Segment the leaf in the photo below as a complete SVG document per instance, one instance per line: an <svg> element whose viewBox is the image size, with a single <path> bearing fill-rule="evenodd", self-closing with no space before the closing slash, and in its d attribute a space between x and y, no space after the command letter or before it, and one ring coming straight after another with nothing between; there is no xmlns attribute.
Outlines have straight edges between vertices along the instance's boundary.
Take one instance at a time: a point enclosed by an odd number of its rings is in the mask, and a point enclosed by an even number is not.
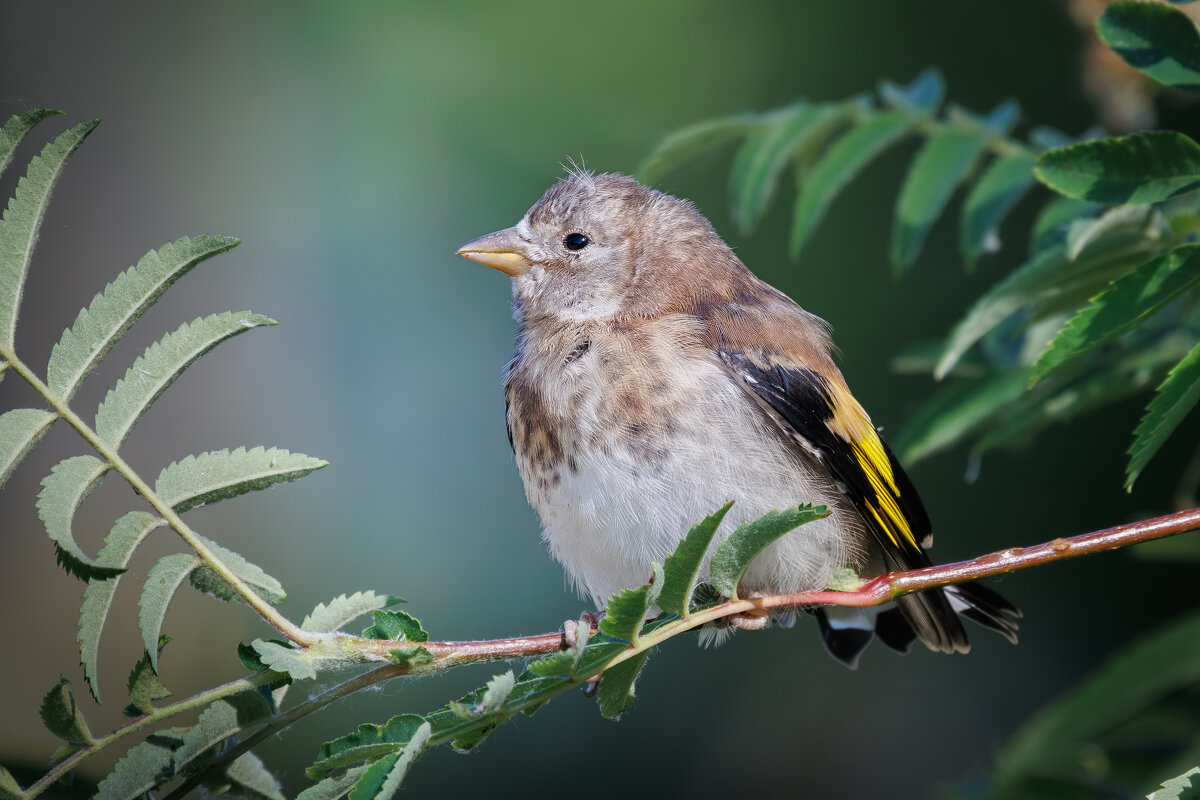
<svg viewBox="0 0 1200 800"><path fill-rule="evenodd" d="M50 411L26 408L9 410L0 416L0 488L4 485L9 477L24 458L41 439L58 418L58 414Z"/></svg>
<svg viewBox="0 0 1200 800"><path fill-rule="evenodd" d="M88 307L80 311L71 328L65 330L53 349L47 368L47 384L51 392L64 400L70 400L86 378L141 315L176 281L202 261L229 250L241 243L235 237L205 236L193 238L183 237L143 256L136 265L124 271L101 292L96 295Z"/></svg>
<svg viewBox="0 0 1200 800"><path fill-rule="evenodd" d="M608 635L637 644L639 632L656 601L664 582L662 567L655 563L651 565L652 575L649 583L638 588L628 588L614 594L608 601L606 607L606 615L599 621L599 630Z"/></svg>
<svg viewBox="0 0 1200 800"><path fill-rule="evenodd" d="M77 640L80 646L80 658L86 680L96 701L101 702L97 670L98 652L101 635L119 579L119 575L109 578L91 578L84 591L78 627ZM116 521L97 557L98 564L122 570L126 568L133 552L145 537L161 523L160 519L154 515L140 511L134 511L126 514Z"/></svg>
<svg viewBox="0 0 1200 800"><path fill-rule="evenodd" d="M997 157L983 173L970 192L963 207L960 228L960 249L968 270L972 270L982 254L994 252L1000 248L999 231L1000 224L1021 198L1036 182L1033 172L1035 158L1031 155Z"/></svg>
<svg viewBox="0 0 1200 800"><path fill-rule="evenodd" d="M321 778L343 767L365 761L374 761L403 747L426 722L424 718L413 714L403 714L391 717L383 726L363 723L359 725L356 732L343 736L323 744L317 761L305 771L310 779Z"/></svg>
<svg viewBox="0 0 1200 800"><path fill-rule="evenodd" d="M12 351L19 305L31 257L52 191L68 159L98 124L98 119L76 125L61 134L30 161L26 174L19 182L0 222L0 348Z"/></svg>
<svg viewBox="0 0 1200 800"><path fill-rule="evenodd" d="M40 707L40 716L48 730L71 745L86 746L94 744L95 740L88 728L82 713L78 708L74 698L68 687L70 681L65 677L60 677L59 681L44 697Z"/></svg>
<svg viewBox="0 0 1200 800"><path fill-rule="evenodd" d="M783 169L796 153L811 141L823 139L836 126L843 122L851 106L824 104L815 105L797 104L764 117L758 127L748 136L735 157L730 181L733 215L742 232L750 232L765 210Z"/></svg>
<svg viewBox="0 0 1200 800"><path fill-rule="evenodd" d="M737 599L737 586L752 560L764 549L783 535L806 523L829 516L830 511L826 506L804 504L793 508L771 511L756 520L743 523L726 539L719 544L710 562L710 581L714 588L724 596L732 600Z"/></svg>
<svg viewBox="0 0 1200 800"><path fill-rule="evenodd" d="M198 534L194 534L218 559L228 567L260 596L271 604L277 604L286 599L286 592L278 580L268 574L258 566L250 562L242 556ZM235 591L216 572L206 565L202 565L189 574L189 581L197 591L224 601L241 602L243 598Z"/></svg>
<svg viewBox="0 0 1200 800"><path fill-rule="evenodd" d="M25 112L19 115L15 114L8 119L0 129L0 176L5 171L12 158L13 153L28 132L39 122L53 115L61 114L61 111L43 108L37 108Z"/></svg>
<svg viewBox="0 0 1200 800"><path fill-rule="evenodd" d="M297 796L296 800L339 800L352 790L357 781L366 772L367 766L350 768L343 775L324 779L315 785L304 790Z"/></svg>
<svg viewBox="0 0 1200 800"><path fill-rule="evenodd" d="M93 800L132 800L172 777L172 748L152 735L148 740L130 748L113 769L100 783Z"/></svg>
<svg viewBox="0 0 1200 800"><path fill-rule="evenodd" d="M1031 232L1028 250L1032 254L1047 249L1055 245L1065 243L1070 224L1076 220L1093 216L1106 207L1101 204L1055 194L1043 207L1035 221Z"/></svg>
<svg viewBox="0 0 1200 800"><path fill-rule="evenodd" d="M1149 131L1123 137L1107 138L1050 150L1039 155L1035 175L1050 188L1067 196L1115 205L1159 202L1200 188L1200 145L1181 133L1170 131Z"/></svg>
<svg viewBox="0 0 1200 800"><path fill-rule="evenodd" d="M505 702L512 693L515 683L515 677L513 672L510 670L505 673L494 676L486 685L486 689L478 707L473 712L480 715L489 715L498 713L502 710Z"/></svg>
<svg viewBox="0 0 1200 800"><path fill-rule="evenodd" d="M224 777L239 790L238 794L246 794L266 800L286 800L278 781L270 772L259 758L250 751L240 756L227 766L224 772Z"/></svg>
<svg viewBox="0 0 1200 800"><path fill-rule="evenodd" d="M1182 91L1200 92L1200 34L1192 20L1182 12L1160 3L1130 2L1126 0L1110 4L1096 21L1096 29L1101 39L1127 63L1160 83Z"/></svg>
<svg viewBox="0 0 1200 800"><path fill-rule="evenodd" d="M873 115L865 122L851 130L832 144L803 180L794 213L790 249L793 258L797 256L812 233L823 219L829 207L839 192L862 171L871 160L905 136L919 122L919 117L903 112L886 112Z"/></svg>
<svg viewBox="0 0 1200 800"><path fill-rule="evenodd" d="M1200 398L1200 344L1198 344L1171 370L1166 379L1158 388L1156 395L1147 408L1146 413L1135 431L1135 440L1128 452L1130 459L1126 472L1126 490L1131 491L1136 480L1149 461Z"/></svg>
<svg viewBox="0 0 1200 800"><path fill-rule="evenodd" d="M144 715L153 712L153 701L167 698L172 694L162 683L151 665L149 654L145 652L131 672L127 681L127 687L133 708ZM170 641L170 637L164 635L159 638L157 652L161 653L166 644Z"/></svg>
<svg viewBox="0 0 1200 800"><path fill-rule="evenodd" d="M636 172L642 183L653 184L683 163L701 152L715 148L731 140L745 135L757 122L757 115L747 114L739 114L698 122L670 133L659 142L638 168Z"/></svg>
<svg viewBox="0 0 1200 800"><path fill-rule="evenodd" d="M395 794L411 766L428 746L431 734L431 726L425 722L417 731L401 753L387 756L371 765L358 781L350 794L350 800L387 800Z"/></svg>
<svg viewBox="0 0 1200 800"><path fill-rule="evenodd" d="M733 503L731 500L720 509L694 525L672 554L664 560L662 588L656 603L664 612L687 616L690 610L690 603L700 569L718 527Z"/></svg>
<svg viewBox="0 0 1200 800"><path fill-rule="evenodd" d="M145 648L154 671L158 672L157 645L168 606L178 587L191 571L201 564L200 559L189 552L162 556L148 574L139 601L139 623Z"/></svg>
<svg viewBox="0 0 1200 800"><path fill-rule="evenodd" d="M107 395L96 411L95 433L114 448L119 448L135 423L164 390L171 385L187 367L225 340L256 327L275 325L276 321L264 316L245 311L228 312L194 320L190 325L186 323L146 349Z"/></svg>
<svg viewBox="0 0 1200 800"><path fill-rule="evenodd" d="M43 479L37 501L38 514L55 546L59 563L70 573L82 579L113 577L124 570L105 566L86 554L75 541L72 530L74 512L84 499L100 482L110 466L89 454L65 459L54 466L50 474Z"/></svg>
<svg viewBox="0 0 1200 800"><path fill-rule="evenodd" d="M617 718L632 705L635 695L635 682L651 651L646 650L606 670L598 687L597 700L601 714L605 718Z"/></svg>
<svg viewBox="0 0 1200 800"><path fill-rule="evenodd" d="M923 71L907 87L901 87L888 81L881 81L878 90L881 100L888 106L919 115L929 115L936 111L942 104L945 92L944 79L939 71L931 68Z"/></svg>
<svg viewBox="0 0 1200 800"><path fill-rule="evenodd" d="M179 772L187 765L224 740L244 729L267 720L271 717L272 711L266 698L256 690L250 689L215 702L200 715L196 724L185 733L180 747L174 752L173 759L174 771Z"/></svg>
<svg viewBox="0 0 1200 800"><path fill-rule="evenodd" d="M1031 382L1036 383L1062 364L1091 351L1138 325L1200 280L1200 244L1187 244L1148 261L1115 282L1074 315L1041 355L1034 365Z"/></svg>
<svg viewBox="0 0 1200 800"><path fill-rule="evenodd" d="M0 797L4 800L21 800L26 796L20 785L7 769L0 765Z"/></svg>
<svg viewBox="0 0 1200 800"><path fill-rule="evenodd" d="M307 658L302 651L274 642L262 640L256 640L250 645L259 656L263 663L271 669L289 675L292 679L299 680L315 678L317 673L311 659Z"/></svg>
<svg viewBox="0 0 1200 800"><path fill-rule="evenodd" d="M414 674L416 668L434 661L434 656L427 648L417 645L412 646L396 648L389 651L392 663L401 666L406 666L410 668L409 674Z"/></svg>
<svg viewBox="0 0 1200 800"><path fill-rule="evenodd" d="M585 619L581 619L576 625L576 631L575 640L572 646L544 658L529 663L527 667L528 671L536 676L549 677L563 675L575 679L581 678L579 670L591 633L590 625Z"/></svg>
<svg viewBox="0 0 1200 800"><path fill-rule="evenodd" d="M419 620L402 611L396 611L374 610L373 615L373 624L364 630L361 634L363 638L386 640L400 640L416 642L423 642L428 641L428 634L421 626Z"/></svg>
<svg viewBox="0 0 1200 800"><path fill-rule="evenodd" d="M1197 766L1178 776L1162 783L1160 788L1147 796L1147 800L1200 800L1200 766Z"/></svg>
<svg viewBox="0 0 1200 800"><path fill-rule="evenodd" d="M1160 214L1152 205L1127 205L1110 208L1096 218L1079 219L1071 222L1067 230L1066 238L1067 258L1072 261L1076 260L1090 247L1101 241L1106 237L1122 231L1135 232L1140 235L1155 239L1161 238L1164 223Z"/></svg>
<svg viewBox="0 0 1200 800"><path fill-rule="evenodd" d="M156 479L156 492L179 513L200 506L297 479L326 466L329 462L281 449L273 448L266 450L261 446L248 450L242 446L231 452L226 449L189 456L164 468Z"/></svg>
<svg viewBox="0 0 1200 800"><path fill-rule="evenodd" d="M320 633L334 632L357 617L368 612L388 607L406 601L398 597L376 593L372 591L361 591L349 596L342 594L327 604L319 603L310 614L306 616L301 624L303 630Z"/></svg>

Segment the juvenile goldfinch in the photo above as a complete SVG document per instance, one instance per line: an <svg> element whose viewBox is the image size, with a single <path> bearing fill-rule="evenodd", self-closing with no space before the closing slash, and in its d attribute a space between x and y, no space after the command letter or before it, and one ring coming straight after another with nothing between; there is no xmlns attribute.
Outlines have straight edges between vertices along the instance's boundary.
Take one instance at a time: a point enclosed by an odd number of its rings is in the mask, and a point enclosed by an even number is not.
<svg viewBox="0 0 1200 800"><path fill-rule="evenodd" d="M508 434L529 501L539 515L549 552L600 609L613 592L646 582L651 562L663 562L692 524L729 500L735 501L717 536L767 512L807 502L828 505L832 514L781 537L753 561L740 586L746 596L821 590L847 565L862 575L927 566L931 524L913 486L853 395L832 358L829 326L750 272L691 203L644 186L628 176L574 170L545 193L516 226L475 239L460 247L457 254L510 275L519 330L506 384ZM969 643L957 612L1014 639L1016 609L999 595L976 584L904 596L883 613L830 606L815 611L828 651L852 668L873 634L903 652L915 637L936 652L967 652ZM741 619L739 627L754 627L764 620Z"/></svg>

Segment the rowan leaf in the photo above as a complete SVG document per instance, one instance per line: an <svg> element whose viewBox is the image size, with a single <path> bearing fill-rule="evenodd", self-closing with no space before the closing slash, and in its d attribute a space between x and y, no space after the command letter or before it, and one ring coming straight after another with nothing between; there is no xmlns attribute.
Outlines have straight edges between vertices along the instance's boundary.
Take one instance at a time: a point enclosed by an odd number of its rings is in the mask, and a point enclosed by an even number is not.
<svg viewBox="0 0 1200 800"><path fill-rule="evenodd" d="M55 546L59 563L70 573L82 579L113 577L124 570L104 565L85 553L75 540L72 529L75 510L98 484L111 466L90 455L82 455L65 459L54 466L50 474L43 479L36 504L39 516Z"/></svg>
<svg viewBox="0 0 1200 800"><path fill-rule="evenodd" d="M137 663L131 672L127 681L127 688L133 709L142 714L147 714L153 712L153 701L163 699L170 696L171 692L163 685L151 664L149 654L144 652L142 657ZM170 637L161 634L156 652L160 653L165 646L170 641Z"/></svg>
<svg viewBox="0 0 1200 800"><path fill-rule="evenodd" d="M897 459L903 463L912 463L957 445L995 422L994 418L1024 394L1028 387L1028 371L1021 369L992 375L982 380L958 381L942 388L925 404L914 415L892 442Z"/></svg>
<svg viewBox="0 0 1200 800"><path fill-rule="evenodd" d="M656 603L664 612L686 617L690 611L690 603L698 575L718 527L733 504L731 500L721 508L694 525L672 554L664 560L662 588Z"/></svg>
<svg viewBox="0 0 1200 800"><path fill-rule="evenodd" d="M318 783L304 790L297 796L296 800L339 800L351 791L358 780L367 770L366 766L352 767L340 776L326 778Z"/></svg>
<svg viewBox="0 0 1200 800"><path fill-rule="evenodd" d="M84 746L94 744L95 740L90 731L82 713L78 708L69 687L69 679L61 677L57 684L44 696L40 708L40 716L48 730L71 745Z"/></svg>
<svg viewBox="0 0 1200 800"><path fill-rule="evenodd" d="M39 122L51 116L61 114L61 111L43 108L35 108L20 114L15 114L8 119L0 129L0 176L4 172L11 161L13 153L28 132Z"/></svg>
<svg viewBox="0 0 1200 800"><path fill-rule="evenodd" d="M670 133L660 141L637 169L636 174L643 183L653 184L688 160L704 151L712 149L746 134L756 122L758 115L738 114L698 122Z"/></svg>
<svg viewBox="0 0 1200 800"><path fill-rule="evenodd" d="M1127 63L1160 83L1183 91L1200 92L1200 35L1194 22L1184 13L1165 4L1121 0L1108 5L1096 22L1096 30L1102 40Z"/></svg>
<svg viewBox="0 0 1200 800"><path fill-rule="evenodd" d="M401 640L415 642L423 642L428 641L428 634L421 626L420 622L414 617L402 611L373 610L373 624L364 630L361 635L365 638L384 640Z"/></svg>
<svg viewBox="0 0 1200 800"><path fill-rule="evenodd" d="M1147 408L1146 413L1135 431L1135 439L1128 451L1130 458L1126 471L1126 490L1131 491L1136 480L1150 460L1200 398L1200 344L1198 344L1171 370Z"/></svg>
<svg viewBox="0 0 1200 800"><path fill-rule="evenodd" d="M1184 134L1172 131L1149 131L1122 137L1111 137L1049 150L1039 155L1035 173L1038 179L1055 191L1067 196L1114 205L1159 202L1200 188L1200 146Z"/></svg>
<svg viewBox="0 0 1200 800"><path fill-rule="evenodd" d="M431 734L431 726L425 722L414 734L409 742L400 753L386 756L370 766L359 779L350 795L350 800L388 800L398 791L408 771L428 746Z"/></svg>
<svg viewBox="0 0 1200 800"><path fill-rule="evenodd" d="M189 456L164 468L156 479L156 492L179 513L203 505L297 479L325 466L328 462L282 449L272 448L267 450L260 446L249 450L241 447L231 452L226 449Z"/></svg>
<svg viewBox="0 0 1200 800"><path fill-rule="evenodd" d="M173 770L178 773L195 760L227 738L250 726L263 722L271 717L272 710L268 701L257 689L250 689L215 702L200 715L196 724L185 733L181 745L173 754Z"/></svg>
<svg viewBox="0 0 1200 800"><path fill-rule="evenodd" d="M1147 800L1200 800L1200 765L1190 769L1186 772L1162 783L1161 787L1147 796Z"/></svg>
<svg viewBox="0 0 1200 800"><path fill-rule="evenodd" d="M279 782L254 753L248 752L238 757L226 767L223 774L225 779L233 786L238 794L269 800L287 800L282 793Z"/></svg>
<svg viewBox="0 0 1200 800"><path fill-rule="evenodd" d="M286 674L296 680L301 680L315 678L317 673L313 662L300 650L275 642L263 640L256 640L250 645L258 655L263 664L275 671Z"/></svg>
<svg viewBox="0 0 1200 800"><path fill-rule="evenodd" d="M600 631L610 636L625 640L636 645L639 633L662 589L664 582L662 567L655 562L651 567L652 574L649 583L640 587L624 589L614 594L606 603L606 613L599 623Z"/></svg>
<svg viewBox="0 0 1200 800"><path fill-rule="evenodd" d="M153 735L145 741L129 749L112 770L100 783L93 800L132 800L142 795L172 777L172 752L175 742L162 740Z"/></svg>
<svg viewBox="0 0 1200 800"><path fill-rule="evenodd" d="M829 509L822 505L803 504L789 509L771 511L759 518L742 524L726 539L719 544L710 562L710 582L716 590L729 599L737 599L737 586L753 559L767 547L782 536L803 524L829 516Z"/></svg>
<svg viewBox="0 0 1200 800"><path fill-rule="evenodd" d="M12 409L0 415L0 488L4 485L9 477L24 458L37 444L58 418L58 413L39 409Z"/></svg>
<svg viewBox="0 0 1200 800"><path fill-rule="evenodd" d="M1028 250L1031 255L1059 244L1064 244L1072 223L1078 220L1094 216L1106 208L1103 204L1055 194L1042 208L1037 217L1031 230Z"/></svg>
<svg viewBox="0 0 1200 800"><path fill-rule="evenodd" d="M271 604L278 604L288 596L279 581L239 554L224 547L196 533L197 538L210 549L217 558L228 567L260 596ZM212 569L206 565L202 565L189 573L189 581L196 590L220 600L231 602L243 602L243 598L235 591Z"/></svg>
<svg viewBox="0 0 1200 800"><path fill-rule="evenodd" d="M597 700L601 715L607 718L617 718L632 705L635 697L635 682L651 652L646 650L606 670L598 687Z"/></svg>
<svg viewBox="0 0 1200 800"><path fill-rule="evenodd" d="M921 72L908 86L900 86L889 81L881 81L878 87L879 97L887 106L921 116L927 116L936 112L944 100L945 86L944 78L937 69L928 69Z"/></svg>
<svg viewBox="0 0 1200 800"><path fill-rule="evenodd" d="M970 191L964 204L960 224L960 250L968 270L972 270L982 254L996 252L1000 247L999 228L1006 216L1036 182L1032 169L1036 162L1032 154L997 157L986 169Z"/></svg>
<svg viewBox="0 0 1200 800"><path fill-rule="evenodd" d="M158 643L169 604L179 586L191 571L201 564L200 559L189 552L162 556L148 574L139 601L139 623L146 652L154 672L158 671Z"/></svg>
<svg viewBox="0 0 1200 800"><path fill-rule="evenodd" d="M319 603L310 614L305 617L301 624L303 630L320 633L328 633L336 631L349 622L361 615L371 611L383 609L406 601L401 598L369 591L361 591L348 596L343 594L332 600L327 604Z"/></svg>
<svg viewBox="0 0 1200 800"><path fill-rule="evenodd" d="M408 743L420 727L426 723L425 718L412 714L404 714L391 717L384 725L360 724L356 731L323 744L317 761L305 771L310 779L322 778L343 767L366 761L374 761L398 750Z"/></svg>
<svg viewBox="0 0 1200 800"><path fill-rule="evenodd" d="M1066 240L1067 256L1071 261L1076 261L1085 250L1100 242L1106 237L1123 232L1128 232L1155 239L1160 238L1166 231L1166 221L1153 205L1126 205L1111 208L1094 218L1085 218L1072 221L1067 228Z"/></svg>

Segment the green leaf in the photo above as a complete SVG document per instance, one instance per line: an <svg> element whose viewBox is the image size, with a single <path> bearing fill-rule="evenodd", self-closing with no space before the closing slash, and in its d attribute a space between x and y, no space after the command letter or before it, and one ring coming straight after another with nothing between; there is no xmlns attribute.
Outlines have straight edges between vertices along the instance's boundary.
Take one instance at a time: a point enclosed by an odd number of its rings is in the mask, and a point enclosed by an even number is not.
<svg viewBox="0 0 1200 800"><path fill-rule="evenodd" d="M1200 188L1200 145L1181 133L1170 131L1150 131L1127 136L1096 140L1047 151L1039 155L1035 175L1050 188L1067 196L1109 204L1131 204L1159 202Z"/></svg>
<svg viewBox="0 0 1200 800"><path fill-rule="evenodd" d="M163 685L151 664L149 654L145 652L131 672L127 681L127 687L132 706L143 715L153 712L153 701L163 699L170 696L171 692ZM161 654L162 650L171 638L164 635L159 638L157 653Z"/></svg>
<svg viewBox="0 0 1200 800"><path fill-rule="evenodd" d="M1200 32L1190 18L1182 12L1164 4L1124 1L1109 4L1096 23L1097 33L1106 44L1131 66L1167 86L1185 91L1200 92Z"/></svg>
<svg viewBox="0 0 1200 800"><path fill-rule="evenodd" d="M97 669L98 653L100 638L120 577L116 576L109 578L91 578L84 591L78 627L77 640L80 646L80 658L86 680L96 701L100 703L100 695ZM97 557L98 564L124 571L134 550L149 533L161 524L161 520L154 515L140 511L133 511L126 514L116 521Z"/></svg>
<svg viewBox="0 0 1200 800"><path fill-rule="evenodd" d="M1035 221L1031 232L1029 244L1029 253L1033 254L1059 244L1065 243L1070 224L1076 220L1094 216L1106 207L1101 204L1055 194L1043 207Z"/></svg>
<svg viewBox="0 0 1200 800"><path fill-rule="evenodd" d="M0 799L5 800L21 800L26 796L20 785L7 769L0 765Z"/></svg>
<svg viewBox="0 0 1200 800"><path fill-rule="evenodd" d="M270 772L259 758L250 751L240 756L226 767L223 777L238 790L238 794L269 800L286 800L278 781Z"/></svg>
<svg viewBox="0 0 1200 800"><path fill-rule="evenodd" d="M401 640L415 642L423 642L428 641L428 634L421 626L419 620L402 611L374 610L373 615L373 624L364 630L361 634L363 638L386 640Z"/></svg>
<svg viewBox="0 0 1200 800"><path fill-rule="evenodd" d="M332 600L328 605L319 603L310 614L306 616L301 624L303 630L320 633L334 632L357 617L368 612L385 608L406 601L398 597L376 593L372 591L361 591L349 596L343 594Z"/></svg>
<svg viewBox="0 0 1200 800"><path fill-rule="evenodd" d="M392 663L401 666L409 666L411 675L420 666L431 663L434 659L433 654L426 648L419 645L396 648L389 652Z"/></svg>
<svg viewBox="0 0 1200 800"><path fill-rule="evenodd" d="M937 111L943 102L945 91L944 79L939 71L933 68L922 71L909 86L901 87L888 81L881 81L878 90L881 99L886 105L912 114L929 115Z"/></svg>
<svg viewBox="0 0 1200 800"><path fill-rule="evenodd" d="M388 800L398 791L408 771L428 746L431 734L431 726L425 722L417 731L401 753L387 756L371 765L357 782L350 795L350 800Z"/></svg>
<svg viewBox="0 0 1200 800"><path fill-rule="evenodd" d="M0 416L0 488L4 485L9 477L24 458L41 439L58 418L56 413L39 409L26 409L12 409Z"/></svg>
<svg viewBox="0 0 1200 800"><path fill-rule="evenodd" d="M179 772L187 765L224 740L244 729L270 719L272 712L269 702L258 690L250 689L215 702L202 713L194 726L188 730L173 757L174 771Z"/></svg>
<svg viewBox="0 0 1200 800"><path fill-rule="evenodd" d="M44 697L40 707L40 716L46 727L51 733L72 745L83 746L94 744L95 740L88 728L87 724L69 689L69 679L60 676L59 681Z"/></svg>
<svg viewBox="0 0 1200 800"><path fill-rule="evenodd" d="M164 390L171 385L187 367L225 340L256 327L275 325L276 321L264 316L245 311L228 312L194 320L190 325L186 323L151 346L137 359L106 397L97 410L95 428L97 435L115 448L119 447L135 423Z"/></svg>
<svg viewBox="0 0 1200 800"><path fill-rule="evenodd" d="M0 347L12 351L17 317L24 284L32 254L52 191L67 161L82 142L98 124L100 120L92 120L75 126L61 134L30 161L26 174L20 181L0 221Z"/></svg>
<svg viewBox="0 0 1200 800"><path fill-rule="evenodd" d="M646 650L606 670L598 687L597 700L601 715L607 718L617 718L632 705L635 695L635 682L651 651Z"/></svg>
<svg viewBox="0 0 1200 800"><path fill-rule="evenodd" d="M64 331L52 351L47 370L47 384L51 392L68 401L96 366L142 314L176 281L202 261L229 250L241 243L236 238L206 235L193 238L183 237L143 256L136 265L124 271L101 292L95 296L88 307L80 311L72 327Z"/></svg>
<svg viewBox="0 0 1200 800"><path fill-rule="evenodd" d="M581 678L578 672L591 634L590 626L586 620L582 619L576 625L576 634L573 646L555 653L545 658L534 661L528 664L527 670L537 676L548 677L562 675L575 679Z"/></svg>
<svg viewBox="0 0 1200 800"><path fill-rule="evenodd" d="M260 596L271 604L277 604L286 599L286 592L278 580L268 574L258 566L250 562L242 556L198 534L193 534L212 551L215 556L245 582ZM243 602L242 597L235 591L214 571L205 564L189 573L189 580L193 587L200 592L224 601L235 602Z"/></svg>
<svg viewBox="0 0 1200 800"><path fill-rule="evenodd" d="M1035 383L1064 363L1091 351L1138 325L1200 280L1200 244L1187 244L1148 261L1115 282L1072 317L1035 363L1031 380Z"/></svg>
<svg viewBox="0 0 1200 800"><path fill-rule="evenodd" d="M1087 249L1095 246L1106 238L1122 232L1134 233L1147 238L1158 239L1166 232L1166 224L1162 216L1153 205L1127 205L1110 208L1095 218L1078 219L1069 224L1066 237L1067 258L1072 261L1077 260Z"/></svg>
<svg viewBox="0 0 1200 800"><path fill-rule="evenodd" d="M659 142L638 168L636 172L642 182L648 184L656 182L688 160L701 152L715 148L727 142L745 135L757 122L757 115L739 114L698 122L670 133Z"/></svg>
<svg viewBox="0 0 1200 800"><path fill-rule="evenodd" d="M1171 370L1166 379L1158 388L1156 395L1147 408L1146 413L1135 431L1135 441L1128 451L1130 459L1126 472L1126 490L1130 492L1138 476L1200 397L1200 344L1198 344Z"/></svg>
<svg viewBox="0 0 1200 800"><path fill-rule="evenodd" d="M305 771L310 779L322 778L340 768L365 761L374 761L386 755L396 752L410 741L415 734L426 722L424 718L413 714L405 714L392 717L384 725L360 724L355 732L323 744L317 761Z"/></svg>
<svg viewBox="0 0 1200 800"><path fill-rule="evenodd" d="M753 559L764 549L785 534L806 523L829 516L830 510L825 506L805 504L793 508L771 511L756 520L743 523L726 539L720 543L711 560L710 569L710 581L715 589L730 600L737 599L737 586Z"/></svg>
<svg viewBox="0 0 1200 800"><path fill-rule="evenodd" d="M327 778L303 791L297 796L296 800L339 800L352 790L357 781L367 770L366 766L350 768L341 776Z"/></svg>
<svg viewBox="0 0 1200 800"><path fill-rule="evenodd" d="M649 583L640 587L628 588L614 594L608 601L606 607L606 615L599 621L599 629L605 634L637 644L638 635L664 584L662 567L656 563L651 565L652 575Z"/></svg>
<svg viewBox="0 0 1200 800"><path fill-rule="evenodd" d="M37 501L38 514L55 546L59 563L70 573L82 579L111 577L121 573L123 569L109 567L97 561L85 553L75 541L72 530L74 512L84 499L100 482L110 466L89 454L65 459L54 466L50 474L43 479Z"/></svg>
<svg viewBox="0 0 1200 800"><path fill-rule="evenodd" d="M266 666L273 670L289 675L292 679L299 680L315 678L317 673L313 662L301 651L275 642L262 640L255 640L251 646Z"/></svg>
<svg viewBox="0 0 1200 800"><path fill-rule="evenodd" d="M1178 776L1162 783L1160 788L1147 796L1147 800L1200 800L1200 766L1197 766Z"/></svg>
<svg viewBox="0 0 1200 800"><path fill-rule="evenodd" d="M700 569L718 527L733 503L731 500L720 509L694 525L672 554L665 559L663 566L663 581L657 604L664 612L685 616L689 613L691 599Z"/></svg>
<svg viewBox="0 0 1200 800"><path fill-rule="evenodd" d="M963 208L960 227L960 249L968 270L972 270L982 254L994 252L1000 249L999 229L1000 224L1020 199L1036 182L1033 172L1035 158L1031 155L997 157L983 173L968 195Z"/></svg>
<svg viewBox="0 0 1200 800"><path fill-rule="evenodd" d="M28 132L39 122L53 115L61 114L61 111L50 109L38 108L27 111L22 114L11 116L0 129L0 176L5 171L12 158L13 153Z"/></svg>
<svg viewBox="0 0 1200 800"><path fill-rule="evenodd" d="M173 742L168 742L153 735L144 742L129 749L99 785L93 800L132 800L144 794L172 777L172 756Z"/></svg>
<svg viewBox="0 0 1200 800"><path fill-rule="evenodd" d="M735 157L730 182L734 218L743 232L750 232L764 212L785 167L795 154L811 142L823 140L837 126L843 123L852 106L848 104L823 104L817 105L797 104L764 117L761 123L747 138Z"/></svg>
<svg viewBox="0 0 1200 800"><path fill-rule="evenodd" d="M903 112L887 112L873 115L866 121L851 130L832 144L803 180L794 213L790 247L791 257L796 257L822 220L837 194L859 174L871 160L905 136L919 122L919 117Z"/></svg>
<svg viewBox="0 0 1200 800"><path fill-rule="evenodd" d="M148 574L139 601L139 623L145 648L154 671L158 672L157 645L169 604L179 586L190 572L202 563L199 558L189 552L162 556Z"/></svg>
<svg viewBox="0 0 1200 800"><path fill-rule="evenodd" d="M485 691L478 707L473 712L482 715L496 714L503 709L504 704L512 693L515 683L515 677L513 672L510 670L505 673L494 676L486 685Z"/></svg>
<svg viewBox="0 0 1200 800"><path fill-rule="evenodd" d="M189 456L164 468L156 479L156 492L179 513L200 506L297 479L326 466L329 462L281 449L273 448L266 450L261 446L248 450L242 447L231 452L226 449Z"/></svg>

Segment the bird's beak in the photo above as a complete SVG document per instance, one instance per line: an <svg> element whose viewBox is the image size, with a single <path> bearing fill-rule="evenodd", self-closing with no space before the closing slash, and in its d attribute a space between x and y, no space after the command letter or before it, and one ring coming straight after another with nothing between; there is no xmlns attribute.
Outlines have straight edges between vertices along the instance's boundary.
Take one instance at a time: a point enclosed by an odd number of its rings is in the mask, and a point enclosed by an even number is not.
<svg viewBox="0 0 1200 800"><path fill-rule="evenodd" d="M529 259L523 254L524 244L513 227L482 236L463 245L456 251L458 255L504 273L510 276L515 276L527 273L532 265Z"/></svg>

